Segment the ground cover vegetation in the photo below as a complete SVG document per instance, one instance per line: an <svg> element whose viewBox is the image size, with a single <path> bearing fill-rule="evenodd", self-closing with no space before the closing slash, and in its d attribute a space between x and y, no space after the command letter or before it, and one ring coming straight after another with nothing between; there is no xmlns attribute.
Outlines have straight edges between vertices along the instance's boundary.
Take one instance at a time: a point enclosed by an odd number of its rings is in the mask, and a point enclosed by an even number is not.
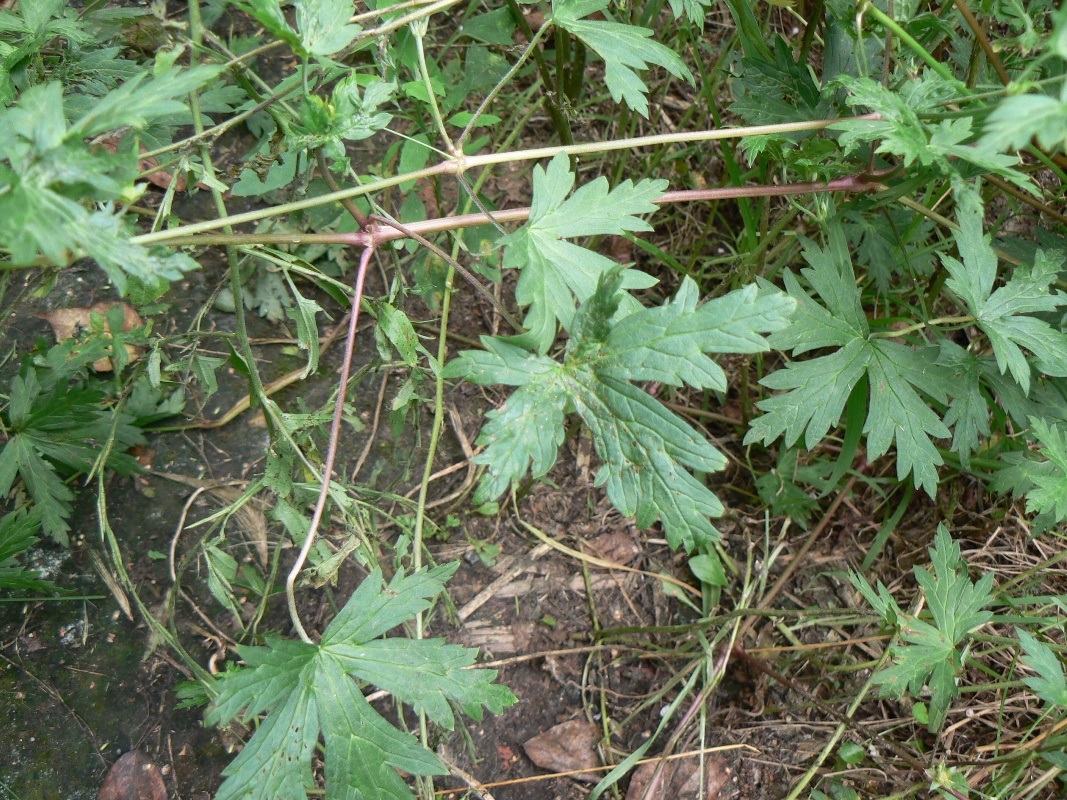
<svg viewBox="0 0 1067 800"><path fill-rule="evenodd" d="M457 524L454 512L500 517L574 555L520 516L523 501L578 441L592 442L596 483L619 513L664 539L688 567L670 625L598 628L596 644L643 648L674 665L649 702L668 703L658 731L623 753L603 720L607 773L589 796L618 794L639 758L673 750L685 729L706 738L707 706L734 662L773 678L800 704L831 722L817 752L792 778L787 797L1048 797L1063 789L1067 757L1062 524L1067 520L1067 203L1067 10L1044 0L710 2L412 0L396 3L319 0L117 4L19 0L0 4L0 239L5 320L52 292L61 271L89 259L120 303L86 309L52 341L9 354L0 456L0 588L27 603L64 592L24 563L34 546L66 547L77 494L92 493L108 564L152 633L194 677L179 690L214 725L243 722L246 742L226 770L216 798L427 798L450 768L432 749L440 731L516 702L474 650L427 636L433 619L448 619L447 582L460 565L435 562L425 544ZM106 503L110 474L138 475L137 448L169 431L235 424L258 408L271 445L248 487L168 554L171 584L161 613L140 600ZM349 403L379 375L394 376L384 409L392 434L416 426L424 445L420 490L410 499L359 480L337 459L339 439L361 425ZM851 560L811 573L833 581L844 604L783 603L841 504L856 501L880 518ZM431 494L450 393L461 381L485 387L494 402L469 453L469 479L439 504ZM241 628L228 668L212 672L188 653L175 619L182 583L199 582ZM232 330L167 330L168 298L186 275L208 267L222 276L208 304L232 316ZM305 365L269 381L245 327L248 313L287 325ZM333 395L320 406L279 404L276 392L316 374L335 337L346 346ZM311 623L307 604L353 559L368 575L327 624ZM269 509L263 561L246 558L232 519L253 501ZM719 533L736 503L761 509L766 525L739 551ZM247 399L221 418L203 416L226 368L247 380ZM370 317L375 353L352 370L360 324ZM898 525L920 507L926 524L900 553ZM393 695L400 712L384 716L366 700L375 688ZM1013 531L1008 555L990 546L1003 529ZM456 301L484 311L479 332ZM371 269L381 274L381 295L365 292ZM806 532L783 562L791 526ZM779 635L788 647L751 648Z"/></svg>

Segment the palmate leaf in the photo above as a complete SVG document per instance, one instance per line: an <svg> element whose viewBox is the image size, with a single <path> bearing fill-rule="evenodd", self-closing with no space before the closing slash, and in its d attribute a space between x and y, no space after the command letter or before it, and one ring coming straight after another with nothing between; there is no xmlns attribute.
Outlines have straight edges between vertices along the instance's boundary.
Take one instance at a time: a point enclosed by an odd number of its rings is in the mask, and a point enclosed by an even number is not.
<svg viewBox="0 0 1067 800"><path fill-rule="evenodd" d="M670 0L670 5L672 13L676 19L680 19L684 14L690 22L696 25L703 31L704 20L709 8L712 5L711 0Z"/></svg>
<svg viewBox="0 0 1067 800"><path fill-rule="evenodd" d="M1048 150L1067 149L1067 99L1056 99L1046 95L1028 94L1008 97L1001 101L986 120L981 144L996 151L1008 149L1017 150L1027 148L1033 139L1042 148Z"/></svg>
<svg viewBox="0 0 1067 800"><path fill-rule="evenodd" d="M698 432L630 381L654 381L726 391L725 373L706 353L754 353L768 349L763 333L782 329L796 303L778 290L750 286L697 306L697 284L687 279L672 302L617 318L616 313L624 295L621 268L617 266L601 277L597 291L577 310L562 363L490 337L482 338L487 351L465 351L447 366L446 375L482 384L501 383L518 386L503 408L490 413L478 441L486 449L475 460L488 467L473 502L492 501L530 469L536 477L553 466L564 431L564 414L573 408L589 428L602 465L597 477L616 507L645 528L660 518L670 545L689 549L718 539L709 518L721 515L721 502L687 470L714 472L725 467L725 458Z"/></svg>
<svg viewBox="0 0 1067 800"><path fill-rule="evenodd" d="M42 257L53 263L64 264L85 254L96 260L122 292L125 288L127 275L134 275L149 289L199 266L185 253L148 249L129 241L122 219L109 207L90 211L78 201L102 202L116 200L132 191L139 169L137 157L90 150L84 139L122 126L140 128L159 117L183 111L187 94L219 73L214 67L190 70L172 70L152 79L141 73L93 103L69 125L65 119L63 91L58 83L37 85L25 91L14 106L0 111L0 161L7 160L10 168L0 162L0 244L10 252L10 260L17 266L35 265Z"/></svg>
<svg viewBox="0 0 1067 800"><path fill-rule="evenodd" d="M775 124L814 119L825 116L831 105L829 96L824 98L807 65L796 62L790 45L780 36L776 36L771 59L756 55L746 56L741 63L741 69L733 81L738 99L730 107L731 111L741 116L748 123L754 125Z"/></svg>
<svg viewBox="0 0 1067 800"><path fill-rule="evenodd" d="M605 63L605 82L614 102L622 101L643 116L648 117L647 87L634 70L647 70L650 64L661 66L677 77L692 81L692 75L683 61L672 49L650 39L654 32L645 28L608 21L599 21L583 19L594 13L603 12L609 5L609 0L554 0L552 18L555 23L575 36L601 57Z"/></svg>
<svg viewBox="0 0 1067 800"><path fill-rule="evenodd" d="M1062 664L1050 647L1038 640L1023 628L1016 628L1016 633L1026 654L1022 659L1023 663L1037 673L1037 677L1028 677L1023 679L1027 686L1041 699L1051 705L1067 708L1067 681Z"/></svg>
<svg viewBox="0 0 1067 800"><path fill-rule="evenodd" d="M44 591L56 589L51 581L42 580L36 571L24 569L18 562L18 557L39 540L36 534L40 531L41 525L40 511L35 509L27 513L23 510L7 513L0 521L0 590Z"/></svg>
<svg viewBox="0 0 1067 800"><path fill-rule="evenodd" d="M978 325L989 338L1001 373L1009 372L1027 394L1030 388L1031 366L1022 348L1031 352L1036 359L1039 370L1049 376L1067 377L1067 335L1031 314L1054 311L1067 304L1067 295L1049 290L1064 267L1064 254L1038 251L1030 270L1018 269L1004 286L993 290L997 275L998 258L991 245L989 236L983 233L982 219L978 212L967 212L962 210L958 213L960 229L953 232L962 261L946 255L940 257L951 277L944 284L968 306Z"/></svg>
<svg viewBox="0 0 1067 800"><path fill-rule="evenodd" d="M359 25L349 25L348 20L354 15L354 3L350 0L295 0L297 31L289 25L281 8L280 0L237 0L236 5L253 16L273 35L289 44L296 53L302 56L328 56L336 53L349 45L361 29Z"/></svg>
<svg viewBox="0 0 1067 800"><path fill-rule="evenodd" d="M1038 453L1028 451L1003 453L1002 460L1009 465L998 471L991 482L991 488L997 491L1026 497L1026 511L1037 515L1033 522L1034 532L1042 532L1067 518L1067 433L1061 425L1053 424L1040 417L1031 417L1029 434L1039 445Z"/></svg>
<svg viewBox="0 0 1067 800"><path fill-rule="evenodd" d="M60 475L59 468L69 473L86 472L92 468L104 443L116 434L106 466L126 474L138 470L137 462L124 452L130 447L145 442L140 430L132 425L133 418L122 413L116 421L113 412L101 407L105 398L102 392L94 389L68 388L66 380L57 380L52 370L44 370L44 380L38 380L38 371L32 367L25 367L12 381L5 421L10 435L0 452L0 497L9 494L17 476L21 479L37 510L44 532L62 544L66 544L73 494Z"/></svg>
<svg viewBox="0 0 1067 800"><path fill-rule="evenodd" d="M505 247L503 266L522 270L515 292L518 303L529 307L524 324L529 332L513 340L521 345L545 353L555 339L558 321L569 329L575 310L575 297L583 302L593 294L600 276L617 262L567 241L568 238L651 230L651 226L637 216L657 210L654 202L666 189L667 181L646 179L635 185L628 180L609 191L607 180L601 177L581 187L568 198L576 180L566 156L558 155L544 168L536 166L533 173L533 196L529 221L523 227L499 240ZM638 270L625 270L622 274L622 288L648 288L656 281ZM639 308L635 301L630 301L629 308Z"/></svg>
<svg viewBox="0 0 1067 800"><path fill-rule="evenodd" d="M962 667L962 659L958 646L969 633L991 619L992 613L984 609L992 602L993 573L986 573L976 584L970 580L959 547L942 524L938 526L934 547L929 550L934 572L921 567L914 567L915 577L923 593L932 618L932 624L904 613L883 585L879 584L877 593L863 576L851 571L850 579L875 609L891 626L898 627L905 643L889 648L894 663L872 676L873 683L881 686L883 696L903 697L906 693L916 698L927 685L931 693L928 728L932 732L939 730L952 703L959 694L955 673Z"/></svg>
<svg viewBox="0 0 1067 800"><path fill-rule="evenodd" d="M271 637L263 647L238 647L246 666L231 670L220 677L216 701L207 721L223 725L236 716L248 722L266 710L267 717L235 760L224 771L225 779L215 800L305 800L312 781L312 755L321 737L324 744L327 800L412 800L413 795L396 770L416 775L447 774L442 762L412 736L395 728L370 706L353 677L379 685L449 729L455 724L449 701L458 703L472 718L481 719L483 705L495 714L516 700L506 688L492 683L495 670L470 669L478 652L434 640L378 639L383 634L427 608L459 565L454 563L407 575L399 571L386 587L379 569L373 571L326 629L318 646Z"/></svg>
<svg viewBox="0 0 1067 800"><path fill-rule="evenodd" d="M895 441L898 479L912 474L916 487L922 486L933 497L938 480L936 467L944 463L931 439L951 436L950 431L924 400L922 394L947 403L947 385L934 367L937 348L915 348L873 335L860 305L860 296L842 229L836 222L828 228L828 249L808 242L803 255L811 266L801 271L827 307L815 303L791 272L785 274L786 289L799 303L792 325L770 337L771 347L792 350L795 356L824 346L838 348L832 353L804 361L795 361L760 381L769 388L783 392L756 404L765 413L753 421L744 442L770 442L782 435L789 447L803 436L806 448L811 449L837 424L851 391L865 374L869 380L868 414L864 425L869 459L881 458Z"/></svg>
<svg viewBox="0 0 1067 800"><path fill-rule="evenodd" d="M943 421L945 425L953 431L952 451L958 454L965 468L970 468L970 455L978 449L981 438L990 436L990 408L981 392L980 381L983 365L980 358L946 338L940 344L940 350L936 364L946 370L942 375L954 375L954 387L950 391L951 399Z"/></svg>

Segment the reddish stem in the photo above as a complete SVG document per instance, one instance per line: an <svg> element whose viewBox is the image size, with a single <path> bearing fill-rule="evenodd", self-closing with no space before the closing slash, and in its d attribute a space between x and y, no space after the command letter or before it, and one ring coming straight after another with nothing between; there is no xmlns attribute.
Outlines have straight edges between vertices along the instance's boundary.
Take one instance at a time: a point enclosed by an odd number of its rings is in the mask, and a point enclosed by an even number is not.
<svg viewBox="0 0 1067 800"><path fill-rule="evenodd" d="M523 222L531 215L529 206L485 213L475 213L444 217L405 224L403 231L391 226L382 227L369 221L365 230L348 233L211 234L176 237L165 242L170 246L265 244L342 244L362 248L372 248L391 241L407 238L410 232L423 236L443 231L473 227L492 223ZM661 205L676 203L756 197L770 197L829 192L846 192L855 193L878 190L881 186L879 182L893 170L865 173L842 177L826 182L810 182L757 186L728 187L700 190L684 190L668 192L653 202Z"/></svg>
<svg viewBox="0 0 1067 800"><path fill-rule="evenodd" d="M330 432L326 457L323 467L322 484L307 534L296 561L287 578L286 589L292 621L301 639L307 643L313 643L301 623L295 605L295 582L301 571L312 546L324 513L335 461L354 349L365 277L374 248L373 244L364 249L361 255L356 280L344 355L339 378L340 382Z"/></svg>

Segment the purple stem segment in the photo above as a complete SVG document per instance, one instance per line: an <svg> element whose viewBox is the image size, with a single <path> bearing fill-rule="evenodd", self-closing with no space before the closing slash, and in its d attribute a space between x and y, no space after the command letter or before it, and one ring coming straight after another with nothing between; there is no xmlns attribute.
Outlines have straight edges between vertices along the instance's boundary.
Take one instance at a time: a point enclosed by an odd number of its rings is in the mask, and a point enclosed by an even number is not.
<svg viewBox="0 0 1067 800"><path fill-rule="evenodd" d="M356 279L343 360L341 367L339 388L332 420L326 457L323 467L322 484L307 534L297 558L286 580L286 590L291 618L298 635L307 644L313 643L300 621L295 602L295 583L303 567L314 541L324 513L335 461L354 349L366 273L375 248L373 244L363 249L361 254Z"/></svg>

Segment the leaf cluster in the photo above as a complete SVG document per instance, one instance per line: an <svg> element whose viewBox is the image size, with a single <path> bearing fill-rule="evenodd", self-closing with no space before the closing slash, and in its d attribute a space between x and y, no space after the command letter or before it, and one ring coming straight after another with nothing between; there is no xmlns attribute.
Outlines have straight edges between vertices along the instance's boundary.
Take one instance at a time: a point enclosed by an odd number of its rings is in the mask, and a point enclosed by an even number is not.
<svg viewBox="0 0 1067 800"><path fill-rule="evenodd" d="M29 266L42 262L64 265L83 255L95 259L122 293L130 275L148 288L178 278L199 265L186 254L155 250L130 242L126 220L109 205L93 210L86 207L88 200L100 203L132 199L138 168L137 158L91 147L85 139L123 127L145 127L151 120L186 109L181 98L219 74L216 68L203 67L185 70L174 68L154 78L143 72L125 82L68 123L62 86L54 81L26 89L13 106L0 111L0 244L9 252L12 265Z"/></svg>
<svg viewBox="0 0 1067 800"><path fill-rule="evenodd" d="M122 474L130 474L140 469L135 459L125 453L130 447L145 443L132 415L115 409L103 382L88 380L83 373L87 366L110 352L110 347L98 338L83 344L70 340L51 348L38 365L27 361L11 383L7 406L2 415L6 438L0 453L0 496L8 496L18 477L34 505L34 520L39 522L45 534L62 544L66 544L74 493L67 484L69 476L94 471L103 452L107 451L105 466Z"/></svg>
<svg viewBox="0 0 1067 800"><path fill-rule="evenodd" d="M54 590L55 586L50 581L42 579L36 571L27 569L19 564L19 557L33 546L38 540L36 533L41 527L40 513L36 509L29 512L22 510L11 512L0 518L0 590L35 591L41 592Z"/></svg>
<svg viewBox="0 0 1067 800"><path fill-rule="evenodd" d="M843 227L836 220L827 225L827 247L806 241L803 254L810 266L800 271L810 287L808 291L791 271L783 276L788 293L798 301L798 311L789 327L770 336L770 346L798 355L828 349L832 352L792 363L760 380L762 384L780 393L756 403L765 414L754 420L745 441L770 443L781 435L788 447L801 440L810 451L837 425L852 393L867 386L867 413L863 426L869 459L881 457L895 444L898 480L911 475L915 486L934 496L945 457L935 440L952 438L950 449L965 467L990 434L990 397L998 396L1012 417L1025 426L1034 401L1048 396L1047 387L1032 385L1033 375L1063 377L1067 362L1067 335L1048 322L1047 315L1067 303L1067 297L1049 289L1063 263L1062 253L1037 251L1032 264L1018 267L999 288L999 260L976 212L959 211L959 228L953 235L960 258L940 255L948 277L944 284L968 315L953 320L974 325L981 335L968 350L934 328L928 339L897 333L867 318ZM992 350L992 356L980 355L982 346ZM928 328L921 322L911 330Z"/></svg>

